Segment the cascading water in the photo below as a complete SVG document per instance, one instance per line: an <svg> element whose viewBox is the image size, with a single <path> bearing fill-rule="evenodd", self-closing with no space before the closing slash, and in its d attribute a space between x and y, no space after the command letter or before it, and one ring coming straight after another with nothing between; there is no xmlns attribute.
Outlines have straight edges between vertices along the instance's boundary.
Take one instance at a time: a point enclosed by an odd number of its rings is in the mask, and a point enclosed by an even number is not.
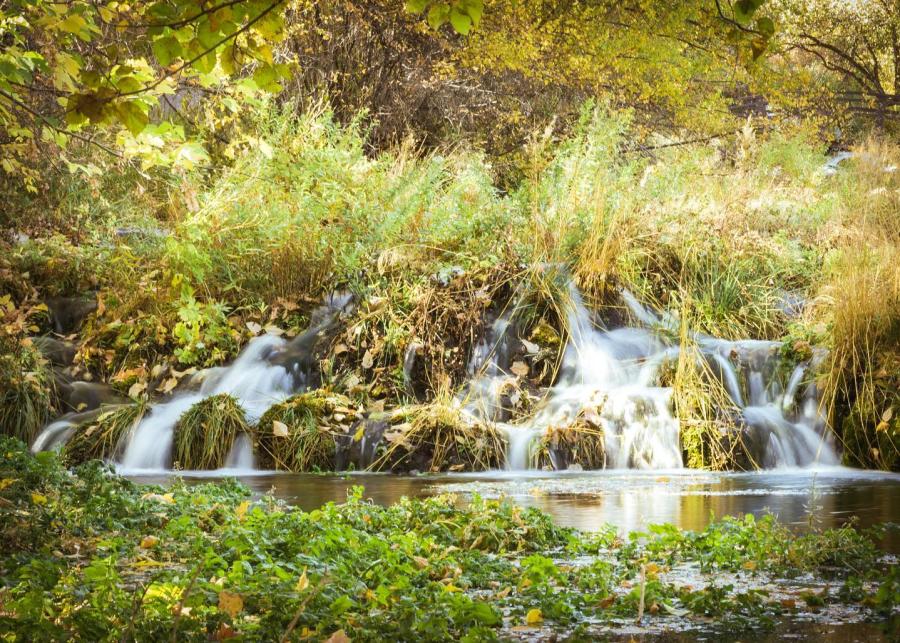
<svg viewBox="0 0 900 643"><path fill-rule="evenodd" d="M350 304L350 296L335 295L328 297L325 304L314 312L310 329L290 342L270 333L252 339L234 362L228 367L211 368L196 374L192 380L200 385L194 390L176 393L168 400L154 404L129 435L124 436L124 451L116 467L122 472L157 471L172 467L172 450L175 427L180 417L195 404L213 395L228 394L237 400L251 424L257 421L268 408L307 388L312 379L310 366L314 361L312 349L321 332L332 325L340 312ZM34 451L60 448L67 442L76 426L93 414L78 414L55 421L45 428L31 446ZM224 465L226 469L245 470L254 469L255 461L252 444L247 435L239 434Z"/></svg>
<svg viewBox="0 0 900 643"><path fill-rule="evenodd" d="M674 469L683 467L678 421L672 412L672 389L658 385L662 368L678 358L680 348L670 342L679 321L667 314L660 315L642 306L628 291L621 297L638 326L607 329L598 328L574 284L569 285L567 318L568 340L557 381L546 393L537 412L527 422L509 423L513 409L527 392L511 362L515 346L523 346L528 354L540 348L526 341L515 344L514 308L490 323L484 338L474 347L469 366L470 381L457 400L462 411L474 420L493 423L507 435L507 468L524 469L530 466L536 438L584 419L602 428L603 464L609 468ZM753 464L767 468L837 463L818 404L817 386L805 380L821 356L795 366L789 377L783 378L778 343L753 340L727 341L705 336L694 336L695 343L741 413L733 420ZM270 407L295 393L315 386L314 344L348 304L347 297L333 297L314 314L310 329L290 342L270 334L253 339L231 366L209 369L196 376L197 385L155 405L125 439L118 467L124 471L161 470L171 467L174 430L181 415L198 402L217 393L235 396L252 424ZM35 451L62 447L79 424L95 416L96 412L63 417L47 426L32 445ZM253 447L246 435L237 438L225 464L228 469L246 470L254 467ZM404 372L410 384L418 346L409 345L404 361ZM551 452L553 466L567 467L567 459ZM373 456L380 433L363 446Z"/></svg>
<svg viewBox="0 0 900 643"><path fill-rule="evenodd" d="M624 303L641 326L603 330L595 328L591 315L574 285L570 283L568 310L569 342L566 349L558 382L551 388L541 409L527 423L507 424L497 415L498 393L511 377L499 351L486 352L486 346L506 346L508 323L492 326L484 341L472 355L480 365L470 370L479 374L468 387L464 409L477 419L494 422L508 436L507 468L527 469L535 439L550 429L569 427L579 416L589 412L603 429L606 467L613 468L672 469L683 467L678 422L672 412L672 388L657 386L662 365L676 361L680 348L664 339L669 334L657 331L677 329L677 320L666 314L658 315L642 306L628 291L621 293ZM815 384L803 384L809 364L797 365L783 390L779 372L779 343L753 340L728 341L698 335L696 342L740 412L744 436L752 442L749 450L754 463L766 468L837 463L837 457L824 437L826 425L818 410L818 394Z"/></svg>

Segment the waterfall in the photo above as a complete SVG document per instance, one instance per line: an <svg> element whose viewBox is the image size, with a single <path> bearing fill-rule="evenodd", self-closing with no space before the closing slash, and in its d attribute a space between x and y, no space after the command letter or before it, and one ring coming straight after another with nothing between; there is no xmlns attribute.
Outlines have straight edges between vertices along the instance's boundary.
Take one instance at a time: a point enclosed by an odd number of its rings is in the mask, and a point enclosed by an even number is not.
<svg viewBox="0 0 900 643"><path fill-rule="evenodd" d="M195 404L213 395L226 394L233 396L242 408L249 423L254 424L268 408L307 388L312 380L315 361L313 349L322 332L334 324L339 313L350 304L350 296L340 294L327 297L325 304L313 312L311 327L290 342L273 334L265 334L251 340L231 365L207 369L195 375L191 383L200 382L199 387L174 393L172 397L153 404L135 428L126 436L123 455L116 465L120 471L156 471L169 469L172 464L172 452L175 427L180 417ZM46 427L31 446L34 451L61 448L87 413L59 419ZM251 441L244 435L238 435L227 459L226 468L246 470L255 467Z"/></svg>
<svg viewBox="0 0 900 643"><path fill-rule="evenodd" d="M531 466L537 443L542 437L584 421L602 431L602 465L612 468L675 469L683 467L679 423L672 410L673 389L659 384L663 368L676 362L681 349L673 339L679 321L669 313L658 313L643 306L630 292L622 292L622 299L636 325L608 329L598 325L577 288L570 281L565 311L568 335L557 379L538 402L538 409L525 421L511 422L513 412L523 395L535 396L525 389L517 360L537 354L541 347L516 338L515 305L489 322L482 339L474 346L468 366L469 381L455 400L459 410L473 422L490 422L507 436L507 469L525 469ZM816 353L811 361L783 366L778 342L754 340L729 341L697 334L692 338L739 411L731 429L739 436L752 463L768 468L837 464L838 458L826 436L826 423L820 411L818 387L807 379L823 355ZM310 329L290 341L271 334L253 338L230 366L207 369L196 376L192 385L153 405L136 426L125 437L119 467L121 471L164 470L171 467L174 433L179 418L195 403L217 394L233 395L252 424L271 406L317 384L315 346L321 334L333 324L350 299L335 296L313 314ZM90 412L61 418L48 425L31 446L35 451L61 448L80 424L94 416ZM239 435L228 457L226 467L243 471L254 467L253 445L247 435ZM412 342L404 355L404 377L410 388L418 345ZM564 468L570 460L551 451L550 462ZM368 434L362 450L374 453L380 434L370 442Z"/></svg>
<svg viewBox="0 0 900 643"><path fill-rule="evenodd" d="M660 315L644 307L630 292L622 292L622 300L639 326L604 329L595 327L592 316L575 286L570 282L567 317L569 336L558 380L548 392L542 407L526 423L506 423L498 412L499 392L511 377L502 364L502 352L487 347L509 346L509 321L493 325L473 352L474 376L467 389L464 408L480 421L493 421L507 436L507 468L524 469L529 467L529 450L547 430L569 427L580 416L590 413L603 429L606 467L614 468L675 469L683 467L679 423L672 411L672 388L657 385L662 365L676 362L680 349L663 330L677 328L677 320L665 313ZM814 384L803 385L810 366L806 363L795 366L785 386L781 385L779 343L756 340L729 341L698 335L694 339L741 414L734 429L752 443L748 449L756 464L767 468L837 464L838 458L824 437L826 425L818 409L818 392Z"/></svg>

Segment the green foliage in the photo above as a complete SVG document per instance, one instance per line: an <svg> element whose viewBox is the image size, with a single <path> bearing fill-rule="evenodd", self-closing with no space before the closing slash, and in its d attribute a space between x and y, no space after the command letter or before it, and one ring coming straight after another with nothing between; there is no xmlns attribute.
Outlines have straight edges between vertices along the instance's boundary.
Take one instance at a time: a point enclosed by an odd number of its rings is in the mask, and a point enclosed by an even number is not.
<svg viewBox="0 0 900 643"><path fill-rule="evenodd" d="M159 164L193 167L209 158L201 143L186 137L183 125L150 117L161 101L172 107L172 116L178 114L176 93L192 86L212 87L246 99L258 91L278 91L279 81L289 75L290 66L274 58L272 47L283 35L283 1L241 0L203 9L188 1L149 3L90 2L81 0L61 5L55 2L14 0L0 9L0 33L6 46L0 58L0 127L4 133L2 170L8 175L20 177L29 191L37 191L38 174L29 157L39 150L52 150L74 169L93 175L101 173L97 167L74 164L65 159L65 149L72 140L92 142L114 156L140 156L145 167ZM234 75L242 76L241 81L229 84L223 81ZM93 132L99 129L110 134L98 140Z"/></svg>
<svg viewBox="0 0 900 643"><path fill-rule="evenodd" d="M707 582L727 570L740 570L776 591L789 591L795 585L777 579L827 565L831 578L847 578L853 592L800 592L809 599L840 603L845 610L863 610L860 600L887 616L897 607L895 566L874 556L868 536L848 528L796 537L772 519L727 519L697 534L661 526L622 542L612 529L593 535L557 527L540 511L476 497L461 507L451 495L402 501L384 508L363 499L363 490L357 487L343 504L329 504L310 512L297 511L266 496L255 499L236 482L189 486L176 481L168 490L134 485L94 462L67 473L53 454L30 455L21 443L0 439L0 574L4 587L0 634L16 639L78 638L155 640L173 635L190 640L236 635L248 639L278 640L287 633L323 640L340 629L352 640L491 640L508 636L508 627L536 624L560 633L592 623L606 627L634 619L642 609L645 622L664 624L675 613L691 626L713 619L737 631L768 626L786 608L754 584L740 589L720 580L694 590L667 581L668 564L677 558L693 568L699 561ZM843 547L866 555L844 557ZM793 559L783 557L793 551L810 551ZM828 550L829 560L813 550Z"/></svg>
<svg viewBox="0 0 900 643"><path fill-rule="evenodd" d="M191 366L210 366L219 364L236 354L240 335L231 325L226 315L226 305L216 302L198 302L189 288L183 286L177 312L178 321L173 327L171 333L175 345L174 354L180 364Z"/></svg>

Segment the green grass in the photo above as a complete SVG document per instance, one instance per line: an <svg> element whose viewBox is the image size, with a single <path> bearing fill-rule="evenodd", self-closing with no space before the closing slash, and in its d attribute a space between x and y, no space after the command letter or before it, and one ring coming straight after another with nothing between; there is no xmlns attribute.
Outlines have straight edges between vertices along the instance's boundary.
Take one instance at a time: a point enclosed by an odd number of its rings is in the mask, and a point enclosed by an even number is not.
<svg viewBox="0 0 900 643"><path fill-rule="evenodd" d="M0 435L8 435L30 443L49 420L54 410L55 385L49 368L44 359L28 340L20 341L14 338L0 335Z"/></svg>
<svg viewBox="0 0 900 643"><path fill-rule="evenodd" d="M94 459L108 460L120 455L127 442L130 433L142 419L149 405L144 401L105 409L95 418L77 426L64 448L64 456L67 463L78 464Z"/></svg>
<svg viewBox="0 0 900 643"><path fill-rule="evenodd" d="M335 465L336 436L347 434L356 418L356 410L352 406L352 402L346 397L320 391L296 395L281 403L274 405L260 418L255 431L258 458L262 467L297 472L334 470Z"/></svg>

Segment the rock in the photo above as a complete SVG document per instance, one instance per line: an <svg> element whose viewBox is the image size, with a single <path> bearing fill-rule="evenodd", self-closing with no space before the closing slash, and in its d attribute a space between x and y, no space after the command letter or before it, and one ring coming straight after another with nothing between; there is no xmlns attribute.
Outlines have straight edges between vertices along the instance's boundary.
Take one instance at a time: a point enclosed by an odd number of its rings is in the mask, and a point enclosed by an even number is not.
<svg viewBox="0 0 900 643"><path fill-rule="evenodd" d="M72 342L61 340L48 336L41 336L32 338L33 345L41 352L41 354L55 366L67 367L71 365L74 359L77 350L75 346Z"/></svg>
<svg viewBox="0 0 900 643"><path fill-rule="evenodd" d="M63 335L69 334L78 330L87 316L97 309L97 302L94 296L77 296L75 297L57 297L49 298L45 302L48 307L52 324L56 333Z"/></svg>
<svg viewBox="0 0 900 643"><path fill-rule="evenodd" d="M107 404L123 404L129 401L108 385L81 381L75 381L67 384L68 391L64 394L61 389L61 395L64 406L73 411L79 412L93 410Z"/></svg>

